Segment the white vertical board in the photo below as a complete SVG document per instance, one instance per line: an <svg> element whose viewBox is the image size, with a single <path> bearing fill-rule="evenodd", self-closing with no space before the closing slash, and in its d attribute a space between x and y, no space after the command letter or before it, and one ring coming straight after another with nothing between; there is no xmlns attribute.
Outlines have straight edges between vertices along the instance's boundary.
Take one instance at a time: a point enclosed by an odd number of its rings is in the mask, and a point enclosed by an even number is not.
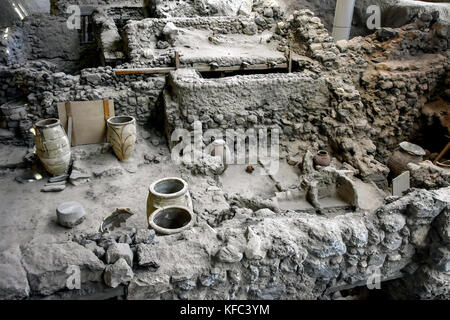
<svg viewBox="0 0 450 320"><path fill-rule="evenodd" d="M393 196L402 196L404 191L405 191L410 188L410 171L406 171L401 174L395 178L394 178L392 182L393 186Z"/></svg>

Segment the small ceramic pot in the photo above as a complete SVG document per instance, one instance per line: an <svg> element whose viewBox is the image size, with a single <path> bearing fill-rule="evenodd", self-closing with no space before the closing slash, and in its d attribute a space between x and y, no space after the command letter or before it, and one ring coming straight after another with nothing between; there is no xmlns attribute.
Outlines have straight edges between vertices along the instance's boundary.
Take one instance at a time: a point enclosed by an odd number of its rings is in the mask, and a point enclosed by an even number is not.
<svg viewBox="0 0 450 320"><path fill-rule="evenodd" d="M188 190L188 186L187 182L180 178L172 177L160 179L151 184L149 188L149 192L147 200L147 219L149 219L153 212L161 208L172 206L181 206L186 207L191 210L193 210L192 200L190 194Z"/></svg>
<svg viewBox="0 0 450 320"><path fill-rule="evenodd" d="M40 160L47 171L55 176L62 175L67 172L70 164L71 154L70 144L67 136L58 119L54 118L49 118L51 119L41 120L35 124L35 130L36 134L35 138L36 152Z"/></svg>
<svg viewBox="0 0 450 320"><path fill-rule="evenodd" d="M57 214L57 220L59 224L67 228L71 228L79 224L84 221L85 217L85 211L82 205L75 201L71 201L62 203L58 206L56 210Z"/></svg>
<svg viewBox="0 0 450 320"><path fill-rule="evenodd" d="M224 171L228 168L228 164L231 160L231 152L225 141L222 139L216 139L211 143L209 153L212 156L219 156L222 160L223 165L224 163Z"/></svg>
<svg viewBox="0 0 450 320"><path fill-rule="evenodd" d="M323 150L319 150L313 159L315 165L326 167L330 165L331 159L327 151Z"/></svg>
<svg viewBox="0 0 450 320"><path fill-rule="evenodd" d="M401 144L392 154L388 160L388 166L392 173L393 177L396 177L405 171L408 171L408 163L418 163L423 161L423 155L426 153L414 152L405 150Z"/></svg>
<svg viewBox="0 0 450 320"><path fill-rule="evenodd" d="M116 116L108 119L107 122L108 129L107 132L108 136L108 140L111 144L115 154L122 161L127 160L131 155L133 151L135 145L136 139L136 122L134 117L130 116Z"/></svg>
<svg viewBox="0 0 450 320"><path fill-rule="evenodd" d="M182 206L167 206L169 207L160 208L153 212L148 221L151 228L158 234L166 235L178 233L186 230L192 227L194 223L194 215L190 209L186 207Z"/></svg>

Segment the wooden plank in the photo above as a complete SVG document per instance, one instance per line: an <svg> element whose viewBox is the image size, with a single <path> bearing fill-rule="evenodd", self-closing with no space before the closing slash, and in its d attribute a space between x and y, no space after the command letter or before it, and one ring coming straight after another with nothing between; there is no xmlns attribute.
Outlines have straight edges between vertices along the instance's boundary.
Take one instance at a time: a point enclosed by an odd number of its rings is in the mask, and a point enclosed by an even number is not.
<svg viewBox="0 0 450 320"><path fill-rule="evenodd" d="M107 121L110 117L109 102L109 101L110 100L106 99L104 100L103 101L103 108L104 112L105 126L107 129ZM108 136L106 133L105 137L105 141L108 142Z"/></svg>
<svg viewBox="0 0 450 320"><path fill-rule="evenodd" d="M450 149L450 141L446 146L436 158L433 163L436 165L440 160Z"/></svg>
<svg viewBox="0 0 450 320"><path fill-rule="evenodd" d="M177 70L180 66L180 61L179 52L177 51L175 51L175 67Z"/></svg>
<svg viewBox="0 0 450 320"><path fill-rule="evenodd" d="M410 187L410 172L408 171L404 171L403 173L396 177L392 180L392 195L395 196L403 196L403 192L409 189Z"/></svg>
<svg viewBox="0 0 450 320"><path fill-rule="evenodd" d="M72 136L72 146L105 142L106 133L105 116L104 104L103 100L98 100L94 101L70 101L70 111L73 119ZM66 103L57 103L60 122L67 128L68 119L64 105ZM109 107L109 112L110 116L115 116L114 107L114 100L108 101Z"/></svg>
<svg viewBox="0 0 450 320"><path fill-rule="evenodd" d="M194 65L192 68L200 72L215 72L222 71L227 72L231 71L248 70L260 70L283 69L288 69L288 64L286 63L276 64L272 67L266 64L259 64L249 65L244 68L242 65L236 66L232 66L220 67L213 69L207 64L202 64ZM165 67L161 68L148 68L126 69L115 69L114 71L116 75L139 74L165 74L177 69L174 67Z"/></svg>
<svg viewBox="0 0 450 320"><path fill-rule="evenodd" d="M204 65L200 64L196 65L193 66L194 69L200 72L215 72L222 71L227 72L232 71L247 70L251 71L252 70L261 70L282 69L287 69L287 63L282 63L284 64L278 64L272 67L266 64L259 64L249 65L244 68L242 65L236 66L232 66L220 67L213 69L208 65Z"/></svg>
<svg viewBox="0 0 450 320"><path fill-rule="evenodd" d="M65 108L67 119L67 133L70 146L72 146L72 136L73 120L71 111L71 107L70 102L65 102Z"/></svg>
<svg viewBox="0 0 450 320"><path fill-rule="evenodd" d="M73 123L73 118L74 117L70 116L68 118L68 124L67 128L68 134L68 138L70 146L72 146L72 139Z"/></svg>
<svg viewBox="0 0 450 320"><path fill-rule="evenodd" d="M110 118L109 101L110 100L107 99L103 100L103 104L104 114L105 122Z"/></svg>

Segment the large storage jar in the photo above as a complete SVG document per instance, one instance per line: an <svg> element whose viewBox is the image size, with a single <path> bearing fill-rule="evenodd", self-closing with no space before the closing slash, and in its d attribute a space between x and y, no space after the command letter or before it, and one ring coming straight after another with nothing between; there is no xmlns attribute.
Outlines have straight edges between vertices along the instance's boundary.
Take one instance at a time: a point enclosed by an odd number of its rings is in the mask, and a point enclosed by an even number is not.
<svg viewBox="0 0 450 320"><path fill-rule="evenodd" d="M52 118L38 121L35 125L36 137L35 135L36 152L40 160L48 172L56 176L66 173L70 165L71 153L70 144L67 136L58 119Z"/></svg>

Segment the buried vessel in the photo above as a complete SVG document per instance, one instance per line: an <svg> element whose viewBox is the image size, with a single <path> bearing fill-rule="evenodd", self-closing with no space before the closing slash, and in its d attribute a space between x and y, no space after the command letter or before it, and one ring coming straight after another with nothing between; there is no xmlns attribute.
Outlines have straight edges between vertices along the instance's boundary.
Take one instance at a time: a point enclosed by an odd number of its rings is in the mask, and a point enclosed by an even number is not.
<svg viewBox="0 0 450 320"><path fill-rule="evenodd" d="M70 146L68 138L58 119L54 118L42 120L35 124L35 128L36 134L35 138L36 150L37 155L47 171L55 176L62 175L66 172L70 164L71 154Z"/></svg>
<svg viewBox="0 0 450 320"><path fill-rule="evenodd" d="M147 200L147 216L148 222L153 212L161 208L165 208L171 206L179 206L186 207L192 211L193 209L192 200L188 188L187 182L180 178L174 177L169 177L167 178L163 178L154 182L149 188L149 192Z"/></svg>

